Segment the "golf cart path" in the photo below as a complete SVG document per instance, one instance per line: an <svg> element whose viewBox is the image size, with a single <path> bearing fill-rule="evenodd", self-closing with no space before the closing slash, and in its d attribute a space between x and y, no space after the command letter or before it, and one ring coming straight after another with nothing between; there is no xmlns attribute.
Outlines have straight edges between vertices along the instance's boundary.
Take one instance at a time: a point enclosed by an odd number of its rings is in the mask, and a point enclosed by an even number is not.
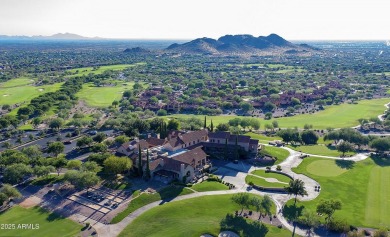
<svg viewBox="0 0 390 237"><path fill-rule="evenodd" d="M384 116L387 114L383 113L385 114L378 115L378 117L380 121L384 121ZM390 103L386 103L388 104L384 104L384 105L386 108L385 113L390 107Z"/></svg>
<svg viewBox="0 0 390 237"><path fill-rule="evenodd" d="M230 163L226 165L226 170L229 169L237 174L235 177L229 176L229 182L232 181L238 188L230 190L217 191L197 192L186 195L176 197L168 201L160 200L141 207L130 214L117 224L111 224L107 225L91 220L85 220L85 217L77 215L72 216L71 218L77 221L90 222L96 230L99 237L108 237L117 236L131 223L138 217L147 211L153 208L169 202L174 202L198 197L216 195L232 194L245 192L263 196L268 195L273 199L276 205L276 216L286 228L292 232L295 230L296 235L305 236L307 235L307 230L295 227L285 219L282 213L282 210L287 201L295 197L284 193L273 193L265 192L253 189L248 189L248 186L245 182L245 176L257 168L240 162L239 164ZM315 199L319 194L319 192L315 191L315 186L321 185L316 181L303 174L296 174L291 169L298 166L302 162L301 155L307 153L301 153L287 147L280 147L283 149L288 150L290 154L284 161L279 164L284 172L290 175L295 179L301 179L305 184L308 196L298 197L299 200L306 201ZM340 157L324 156L308 154L312 157L319 157L323 158L344 160L359 161L363 160L367 158L367 154L357 154L351 157L341 158ZM318 236L312 233L311 236L315 237ZM223 173L222 178L227 178ZM277 166L273 166L274 170ZM238 170L243 170L240 172L236 171Z"/></svg>

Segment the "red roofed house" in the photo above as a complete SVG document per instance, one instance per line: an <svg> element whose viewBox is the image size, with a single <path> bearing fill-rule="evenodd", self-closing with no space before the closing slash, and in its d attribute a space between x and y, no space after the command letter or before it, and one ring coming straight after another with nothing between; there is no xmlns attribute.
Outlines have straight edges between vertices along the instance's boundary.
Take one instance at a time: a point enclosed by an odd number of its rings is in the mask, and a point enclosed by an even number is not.
<svg viewBox="0 0 390 237"><path fill-rule="evenodd" d="M175 151L179 149L185 148L207 141L208 136L208 132L206 129L202 129L204 130L194 131L186 133L178 131L172 131L168 136L168 140L166 144L164 144L164 148L170 151Z"/></svg>
<svg viewBox="0 0 390 237"><path fill-rule="evenodd" d="M221 144L225 145L227 139L227 144L230 145L235 145L237 139L237 144L241 147L246 151L252 153L257 153L258 147L258 140L252 139L248 136L242 135L231 135L230 132L211 132L208 134L209 138L209 143L214 144Z"/></svg>
<svg viewBox="0 0 390 237"><path fill-rule="evenodd" d="M161 177L167 179L177 179L181 181L186 182L190 181L194 179L196 175L200 175L202 171L209 163L207 160L207 154L200 148L202 147L198 147L191 150L177 153L170 156L160 157L149 163L149 167L152 177Z"/></svg>

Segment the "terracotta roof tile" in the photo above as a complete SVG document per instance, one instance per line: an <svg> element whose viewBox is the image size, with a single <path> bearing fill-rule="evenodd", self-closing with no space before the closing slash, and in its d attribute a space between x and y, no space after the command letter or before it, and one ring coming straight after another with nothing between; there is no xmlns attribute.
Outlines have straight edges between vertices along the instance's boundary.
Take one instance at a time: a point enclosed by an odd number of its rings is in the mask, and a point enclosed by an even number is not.
<svg viewBox="0 0 390 237"><path fill-rule="evenodd" d="M186 164L191 165L195 162L195 164L199 161L205 159L207 156L205 152L200 148L202 147L197 147L197 148L190 150L184 153L182 153L172 157L170 158L179 161Z"/></svg>
<svg viewBox="0 0 390 237"><path fill-rule="evenodd" d="M166 142L166 140L164 139L160 139L152 137L148 138L146 140L149 144L150 147L156 146L160 146L165 144Z"/></svg>
<svg viewBox="0 0 390 237"><path fill-rule="evenodd" d="M199 139L199 142L202 138L203 137L207 137L208 131L205 129L201 129L203 130L195 131L194 131L186 133L179 135L179 138L185 143L192 143L190 142L196 141L196 143Z"/></svg>

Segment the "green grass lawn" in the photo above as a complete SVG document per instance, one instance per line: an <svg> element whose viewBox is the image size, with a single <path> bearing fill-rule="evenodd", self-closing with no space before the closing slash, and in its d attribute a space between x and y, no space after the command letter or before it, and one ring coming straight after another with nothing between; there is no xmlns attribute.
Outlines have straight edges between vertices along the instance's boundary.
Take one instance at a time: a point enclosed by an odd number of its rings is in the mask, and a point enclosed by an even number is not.
<svg viewBox="0 0 390 237"><path fill-rule="evenodd" d="M33 185L42 185L51 184L63 181L64 177L64 175L62 174L58 176L59 175L53 174L49 174L48 176L40 177L39 177L35 179L30 183Z"/></svg>
<svg viewBox="0 0 390 237"><path fill-rule="evenodd" d="M269 182L264 179L251 175L247 175L245 179L246 183L248 184L252 183L255 185L264 187L275 188L281 188L286 187L288 186L288 182L284 183L276 182Z"/></svg>
<svg viewBox="0 0 390 237"><path fill-rule="evenodd" d="M333 140L327 140L325 141L323 136L320 136L317 142L317 144L321 144L326 145L331 144L335 141Z"/></svg>
<svg viewBox="0 0 390 237"><path fill-rule="evenodd" d="M269 156L276 157L277 159L275 163L275 164L279 164L285 160L289 155L290 153L286 150L282 148L271 146L263 146L261 152L260 150L260 154Z"/></svg>
<svg viewBox="0 0 390 237"><path fill-rule="evenodd" d="M359 124L357 120L360 118L365 118L367 119L384 113L385 109L384 104L390 103L390 98L384 98L380 99L366 100L358 101L358 104L345 104L328 106L322 111L312 114L306 114L267 120L259 119L263 128L266 123L271 123L272 120L277 120L280 128L292 128L296 126L299 128L303 128L305 124L312 124L314 129L325 129L330 127L335 128L351 127ZM222 115L218 116L208 116L208 121L213 120L214 127L221 123L225 123L238 116L229 116ZM190 115L176 114L167 116L166 117L186 118L194 116L204 120L204 115Z"/></svg>
<svg viewBox="0 0 390 237"><path fill-rule="evenodd" d="M33 79L26 77L19 78L16 78L0 84L0 105L21 103L25 101L27 102L41 94L48 92L53 92L59 90L62 83L57 83L50 85L39 86L37 87L31 85L34 81ZM120 92L127 88L120 83L117 87L96 87L98 90L89 90L88 84L84 86L82 91L77 95L84 99L93 106L102 107L110 105L116 99L122 98ZM74 73L77 71L79 72L71 76L77 76L88 75L89 73L96 74L101 74L105 71L110 70L122 70L133 66L145 64L143 63L138 63L134 64L102 66L95 70L91 67L72 69L68 71ZM132 83L126 83L129 84L129 89L132 89ZM87 99L90 95L91 99Z"/></svg>
<svg viewBox="0 0 390 237"><path fill-rule="evenodd" d="M301 67L287 66L289 65L279 64L265 64L256 63L252 64L231 64L233 65L243 67L252 67L254 66L261 67L267 71L267 73L272 73L270 72L277 73L292 73L296 71L297 72L306 72L306 70Z"/></svg>
<svg viewBox="0 0 390 237"><path fill-rule="evenodd" d="M382 75L383 74L387 76L390 76L390 72L384 72L382 73L372 73L370 74L377 75Z"/></svg>
<svg viewBox="0 0 390 237"><path fill-rule="evenodd" d="M342 152L337 151L334 146L330 147L323 145L317 144L319 145L306 145L296 146L288 145L289 148L306 153L311 154L319 155L328 156L340 157L342 154ZM352 155L357 154L354 152L347 152L346 155Z"/></svg>
<svg viewBox="0 0 390 237"><path fill-rule="evenodd" d="M249 136L253 139L257 139L262 143L268 143L270 141L281 140L283 139L277 136L267 136L263 134L259 134L251 132L246 132L248 133L243 134Z"/></svg>
<svg viewBox="0 0 390 237"><path fill-rule="evenodd" d="M143 236L154 237L166 236L173 237L180 237L184 236L193 237L198 237L203 234L208 233L217 237L221 230L221 221L225 218L227 214L233 214L237 210L242 209L231 201L232 195L217 195L215 196L207 196L189 199L165 204L154 208L146 212L136 219L121 232L119 237L139 237ZM243 236L257 236L278 237L291 236L290 232L284 229L278 229L277 227L267 225L267 234L263 229L259 231L251 225L251 221L240 218L236 218L228 223L231 229Z"/></svg>
<svg viewBox="0 0 390 237"><path fill-rule="evenodd" d="M26 209L19 206L14 206L9 210L1 214L0 215L0 224L15 224L16 228L11 230L7 230L2 228L0 232L0 236L24 236L28 237L32 236L47 237L59 236L63 237L67 237L76 236L80 233L82 226L70 220L61 217L55 214L48 212L41 208L37 207ZM17 229L18 224L31 224L33 225L38 224L40 229Z"/></svg>
<svg viewBox="0 0 390 237"><path fill-rule="evenodd" d="M131 188L132 184L128 182L124 181L119 181L121 182L105 182L103 185L106 187L117 190L123 190Z"/></svg>
<svg viewBox="0 0 390 237"><path fill-rule="evenodd" d="M59 90L62 83L57 83L49 85L39 86L37 87L30 84L32 79L24 78L16 78L18 79L13 79L4 83L0 85L0 105L8 104L12 105L13 104L22 103L24 102L29 103L31 99L32 99L42 94L49 92L53 92Z"/></svg>
<svg viewBox="0 0 390 237"><path fill-rule="evenodd" d="M221 183L214 181L207 181L207 180L203 182L192 186L191 189L192 189L199 192L211 191L222 190L228 190L229 188L225 185Z"/></svg>
<svg viewBox="0 0 390 237"><path fill-rule="evenodd" d="M339 160L339 161L316 158L306 158L298 167L294 169L295 172L305 174L319 182L321 186L321 191L319 196L314 200L307 202L297 202L297 209L299 213L305 208L315 210L316 206L321 199L339 199L342 203L342 210L336 211L335 216L346 220L351 224L357 226L377 228L383 227L390 228L390 161L382 160L377 158L373 159L369 158L365 160L356 163ZM285 216L292 219L296 210L293 206L293 199L286 203ZM333 173L337 173L336 177Z"/></svg>
<svg viewBox="0 0 390 237"><path fill-rule="evenodd" d="M12 87L23 86L33 84L35 80L31 79L33 78L25 77L20 77L18 78L12 79L2 83L0 83L0 88L8 88Z"/></svg>
<svg viewBox="0 0 390 237"><path fill-rule="evenodd" d="M122 93L126 90L132 90L133 88L134 82L118 82L116 86L109 86L95 87L92 83L88 83L84 84L82 89L76 94L80 100L84 100L88 105L96 107L106 107L112 104L113 100L120 100L122 97Z"/></svg>
<svg viewBox="0 0 390 237"><path fill-rule="evenodd" d="M335 177L347 172L349 167L344 167L337 165L337 161L333 160L317 160L307 165L306 170L309 174L314 175L325 177ZM351 165L354 165L354 162L350 162Z"/></svg>
<svg viewBox="0 0 390 237"><path fill-rule="evenodd" d="M171 186L173 187L169 187L165 188L158 192L153 194L148 194L144 193L139 196L130 202L127 208L112 219L111 223L114 224L119 222L122 220L131 213L136 210L146 205L156 201L169 199L173 198L177 196L193 193L194 192L190 190L180 186Z"/></svg>
<svg viewBox="0 0 390 237"><path fill-rule="evenodd" d="M288 177L284 175L276 173L268 172L267 172L264 170L255 170L251 172L251 173L255 175L267 178L274 178L280 181L281 182L289 183L291 179Z"/></svg>
<svg viewBox="0 0 390 237"><path fill-rule="evenodd" d="M120 64L116 65L100 66L97 70L93 70L93 67L77 68L69 70L67 71L75 74L71 75L75 77L77 76L81 76L90 74L101 74L108 70L119 71L119 70L123 70L127 68L136 66L137 65L143 65L146 63L136 63L134 64Z"/></svg>
<svg viewBox="0 0 390 237"><path fill-rule="evenodd" d="M27 124L22 125L17 128L20 130L32 130L33 128L32 124L31 123L27 123Z"/></svg>

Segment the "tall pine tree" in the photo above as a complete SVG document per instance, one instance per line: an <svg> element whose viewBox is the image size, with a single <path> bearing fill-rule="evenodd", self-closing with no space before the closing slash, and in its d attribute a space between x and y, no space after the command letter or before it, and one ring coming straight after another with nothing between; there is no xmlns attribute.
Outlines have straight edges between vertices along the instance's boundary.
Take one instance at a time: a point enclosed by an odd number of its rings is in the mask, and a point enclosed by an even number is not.
<svg viewBox="0 0 390 237"><path fill-rule="evenodd" d="M226 137L225 142L225 152L224 150L225 156L226 161L228 158L228 140Z"/></svg>
<svg viewBox="0 0 390 237"><path fill-rule="evenodd" d="M142 157L141 146L139 142L138 146L139 150L138 153L139 151L138 158L138 172L140 177L142 177L143 173L142 161Z"/></svg>
<svg viewBox="0 0 390 237"><path fill-rule="evenodd" d="M146 161L145 176L145 177L148 181L151 177L149 165L149 152L147 148L147 150L146 159L147 157Z"/></svg>
<svg viewBox="0 0 390 237"><path fill-rule="evenodd" d="M238 144L238 135L236 135L235 146L235 159L237 159L238 161L239 157Z"/></svg>
<svg viewBox="0 0 390 237"><path fill-rule="evenodd" d="M164 123L162 120L159 126L160 139L164 139L165 137L164 136L163 127L163 123Z"/></svg>
<svg viewBox="0 0 390 237"><path fill-rule="evenodd" d="M160 135L160 139L165 139L167 136L167 126L165 122L166 121L162 121L160 124L159 129Z"/></svg>
<svg viewBox="0 0 390 237"><path fill-rule="evenodd" d="M204 129L206 129L207 125L206 115L204 118Z"/></svg>
<svg viewBox="0 0 390 237"><path fill-rule="evenodd" d="M212 118L211 120L210 130L212 133L214 128Z"/></svg>

